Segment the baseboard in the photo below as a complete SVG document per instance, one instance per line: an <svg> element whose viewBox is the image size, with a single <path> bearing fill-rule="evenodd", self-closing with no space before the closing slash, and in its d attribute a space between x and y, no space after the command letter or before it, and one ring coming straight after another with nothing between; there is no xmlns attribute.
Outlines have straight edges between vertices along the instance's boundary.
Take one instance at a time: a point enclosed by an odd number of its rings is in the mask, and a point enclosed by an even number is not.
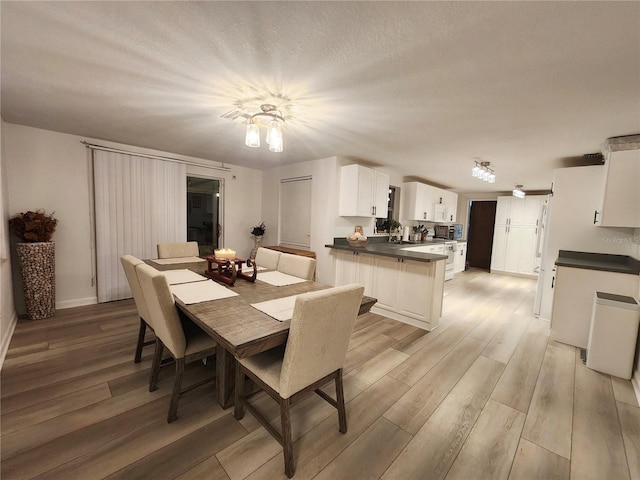
<svg viewBox="0 0 640 480"><path fill-rule="evenodd" d="M634 376L631 380L632 385L635 393L638 404L640 405L640 380Z"/></svg>
<svg viewBox="0 0 640 480"><path fill-rule="evenodd" d="M7 333L3 338L0 347L0 370L1 370L6 356L11 339L16 327L18 318L17 313L13 310L12 315Z"/></svg>
<svg viewBox="0 0 640 480"><path fill-rule="evenodd" d="M97 297L96 296L92 297L89 297L78 299L56 302L55 309L58 310L76 307L97 304Z"/></svg>
<svg viewBox="0 0 640 480"><path fill-rule="evenodd" d="M536 279L538 278L538 274L529 274L514 272L491 269L490 272L492 274L497 274L516 277L525 278Z"/></svg>

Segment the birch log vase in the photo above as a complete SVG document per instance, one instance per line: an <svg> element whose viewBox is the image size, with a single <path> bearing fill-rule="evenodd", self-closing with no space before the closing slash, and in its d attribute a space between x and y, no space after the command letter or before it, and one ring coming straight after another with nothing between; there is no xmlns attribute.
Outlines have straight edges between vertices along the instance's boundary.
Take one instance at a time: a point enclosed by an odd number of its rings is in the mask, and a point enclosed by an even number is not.
<svg viewBox="0 0 640 480"><path fill-rule="evenodd" d="M28 318L32 320L48 318L55 315L55 242L31 242L29 243L16 243L16 250L21 277L23 284L26 311Z"/></svg>

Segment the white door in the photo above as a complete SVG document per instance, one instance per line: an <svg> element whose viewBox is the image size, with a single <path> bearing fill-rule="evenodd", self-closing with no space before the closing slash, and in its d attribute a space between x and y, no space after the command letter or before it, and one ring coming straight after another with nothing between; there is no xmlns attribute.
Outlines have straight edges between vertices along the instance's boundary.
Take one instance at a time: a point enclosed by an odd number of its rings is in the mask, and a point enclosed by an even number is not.
<svg viewBox="0 0 640 480"><path fill-rule="evenodd" d="M311 191L312 177L303 177L301 178L285 179L281 180L280 187L279 244L285 246L308 249L310 245Z"/></svg>
<svg viewBox="0 0 640 480"><path fill-rule="evenodd" d="M389 175L383 172L374 171L375 177L375 182L374 203L373 205L375 218L387 218L388 214L389 198Z"/></svg>
<svg viewBox="0 0 640 480"><path fill-rule="evenodd" d="M358 216L373 216L373 202L375 183L375 174L373 170L366 168L358 168L358 181L357 204L357 210L356 212Z"/></svg>
<svg viewBox="0 0 640 480"><path fill-rule="evenodd" d="M495 225L506 225L508 221L510 213L511 201L511 197L498 197L497 202L495 221Z"/></svg>

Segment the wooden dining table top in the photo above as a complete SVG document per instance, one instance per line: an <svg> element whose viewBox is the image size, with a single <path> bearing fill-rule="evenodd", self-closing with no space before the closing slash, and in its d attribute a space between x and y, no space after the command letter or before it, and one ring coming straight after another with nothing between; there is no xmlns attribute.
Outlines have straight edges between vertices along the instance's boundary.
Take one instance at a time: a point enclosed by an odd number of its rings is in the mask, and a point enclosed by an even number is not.
<svg viewBox="0 0 640 480"><path fill-rule="evenodd" d="M307 281L285 286L275 286L261 281L259 272L255 282L238 279L233 286L224 285L230 290L236 292L237 296L191 304L186 304L176 298L176 306L190 319L198 325L223 348L216 350L216 394L218 402L224 409L233 403L234 367L233 358L245 358L286 343L291 320L279 321L251 306L252 304L325 289L332 286L313 281ZM358 315L368 312L376 301L373 297L363 296ZM159 270L173 270L175 266L161 266Z"/></svg>
<svg viewBox="0 0 640 480"><path fill-rule="evenodd" d="M226 287L239 294L237 296L187 305L176 298L176 304L185 314L237 358L247 357L286 342L291 320L279 321L251 306L252 304L329 288L331 286L312 281L283 286L274 286L259 280L259 273L256 282L238 280L233 287ZM363 297L359 314L367 312L376 301L371 297Z"/></svg>

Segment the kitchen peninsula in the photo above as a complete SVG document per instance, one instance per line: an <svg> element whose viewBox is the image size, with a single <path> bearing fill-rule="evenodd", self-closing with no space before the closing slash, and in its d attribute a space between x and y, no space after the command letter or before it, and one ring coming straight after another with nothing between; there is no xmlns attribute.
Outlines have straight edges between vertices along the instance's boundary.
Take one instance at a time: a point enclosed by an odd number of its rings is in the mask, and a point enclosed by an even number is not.
<svg viewBox="0 0 640 480"><path fill-rule="evenodd" d="M335 285L358 283L365 287L365 295L377 298L377 303L371 308L372 312L430 331L438 326L442 311L445 271L447 255L418 252L415 244L404 244L390 243L384 238L371 237L364 247L351 247L345 238L334 238L334 243L325 246L332 249L336 268ZM426 251L431 242L423 244Z"/></svg>

